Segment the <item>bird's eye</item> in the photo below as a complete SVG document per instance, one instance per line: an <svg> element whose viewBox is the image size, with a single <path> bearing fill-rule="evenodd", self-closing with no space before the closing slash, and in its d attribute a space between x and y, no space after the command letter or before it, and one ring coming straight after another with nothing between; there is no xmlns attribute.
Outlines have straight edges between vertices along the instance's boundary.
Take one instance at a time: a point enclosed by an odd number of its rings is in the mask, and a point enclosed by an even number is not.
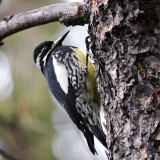
<svg viewBox="0 0 160 160"><path fill-rule="evenodd" d="M45 47L41 50L44 51L48 48Z"/></svg>

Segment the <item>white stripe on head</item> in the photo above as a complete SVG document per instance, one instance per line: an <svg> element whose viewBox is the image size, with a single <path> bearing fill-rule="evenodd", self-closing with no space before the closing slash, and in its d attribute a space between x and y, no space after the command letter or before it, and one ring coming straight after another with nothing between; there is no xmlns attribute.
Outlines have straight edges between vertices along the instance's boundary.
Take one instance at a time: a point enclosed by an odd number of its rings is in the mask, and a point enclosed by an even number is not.
<svg viewBox="0 0 160 160"><path fill-rule="evenodd" d="M43 65L44 66L45 66L47 58L50 52L50 49L47 54L43 57L42 61L44 62Z"/></svg>
<svg viewBox="0 0 160 160"><path fill-rule="evenodd" d="M59 83L63 91L67 94L68 92L68 84L69 86L68 77L68 73L66 68L64 64L57 62L56 58L52 55L54 70L57 78L57 80Z"/></svg>
<svg viewBox="0 0 160 160"><path fill-rule="evenodd" d="M41 69L40 60L40 54L39 54L36 60L36 64L39 69Z"/></svg>
<svg viewBox="0 0 160 160"><path fill-rule="evenodd" d="M41 55L43 52L45 48L43 48L41 52L39 54L36 60L36 64L40 70L41 69L43 64L43 67L45 66L47 58L50 52L50 49L42 59L41 61ZM42 61L43 63L42 65L41 63Z"/></svg>

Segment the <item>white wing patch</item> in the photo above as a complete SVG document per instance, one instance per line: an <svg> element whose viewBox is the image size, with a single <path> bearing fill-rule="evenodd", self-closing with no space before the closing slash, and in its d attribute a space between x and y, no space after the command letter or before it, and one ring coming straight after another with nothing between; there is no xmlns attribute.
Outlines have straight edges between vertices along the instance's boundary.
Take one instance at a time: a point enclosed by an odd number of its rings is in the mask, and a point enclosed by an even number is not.
<svg viewBox="0 0 160 160"><path fill-rule="evenodd" d="M58 62L57 61L54 56L52 56L53 64L55 72L57 79L57 80L59 83L63 91L67 94L68 92L68 73L66 69L65 65Z"/></svg>

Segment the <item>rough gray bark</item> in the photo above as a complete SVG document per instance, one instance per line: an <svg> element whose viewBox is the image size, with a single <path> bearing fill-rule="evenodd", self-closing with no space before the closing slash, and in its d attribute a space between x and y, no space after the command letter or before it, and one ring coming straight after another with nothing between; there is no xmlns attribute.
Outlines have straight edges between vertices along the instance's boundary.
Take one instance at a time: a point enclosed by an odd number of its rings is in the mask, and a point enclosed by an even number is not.
<svg viewBox="0 0 160 160"><path fill-rule="evenodd" d="M109 149L108 159L121 160L119 159L129 160L160 159L160 0L93 0L88 2L91 14L89 24L89 33L91 37L93 56L95 60L95 65L97 72L98 85L102 98L103 105L105 106L106 116L107 141Z"/></svg>
<svg viewBox="0 0 160 160"><path fill-rule="evenodd" d="M101 94L102 100L106 113L107 142L109 147L108 158L116 160L123 159L127 160L148 159L160 160L160 0L92 0L87 2L89 10L86 16L82 12L81 7L71 8L53 11L54 5L50 12L46 11L50 8L45 8L44 12L38 10L34 13L42 13L40 14L35 14L31 11L6 18L0 22L0 40L14 33L30 27L47 23L53 21L61 21L68 25L79 24L85 24L90 12L89 33L91 38L92 50L95 61L95 66L97 73L98 86Z"/></svg>

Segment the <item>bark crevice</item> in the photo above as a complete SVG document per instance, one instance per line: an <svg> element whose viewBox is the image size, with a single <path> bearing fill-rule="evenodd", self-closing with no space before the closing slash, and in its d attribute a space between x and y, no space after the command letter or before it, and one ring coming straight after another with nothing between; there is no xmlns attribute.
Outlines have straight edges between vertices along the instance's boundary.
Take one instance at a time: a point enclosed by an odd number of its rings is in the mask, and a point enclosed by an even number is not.
<svg viewBox="0 0 160 160"><path fill-rule="evenodd" d="M159 156L160 150L158 150L160 147L159 139L155 138L160 136L152 136L155 135L159 135L160 129L159 130L160 118L160 68L160 30L159 26L160 22L160 6L160 2L157 0L146 1L148 0L123 0L125 1L117 0L114 1L111 0L99 1L92 11L90 18L89 33L91 37L93 57L94 57L97 74L98 87L101 94L102 100L106 113L107 142L109 147L109 152L108 159L155 159Z"/></svg>

